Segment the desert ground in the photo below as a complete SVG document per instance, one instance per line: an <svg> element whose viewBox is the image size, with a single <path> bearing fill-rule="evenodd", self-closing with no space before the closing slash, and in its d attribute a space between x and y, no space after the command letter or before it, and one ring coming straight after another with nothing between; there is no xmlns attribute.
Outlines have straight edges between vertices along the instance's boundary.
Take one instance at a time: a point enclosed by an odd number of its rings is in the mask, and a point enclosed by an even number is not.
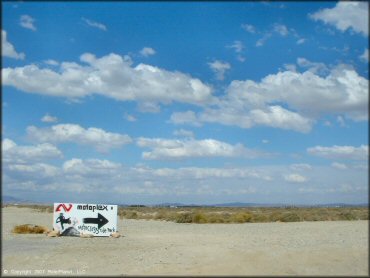
<svg viewBox="0 0 370 278"><path fill-rule="evenodd" d="M149 220L118 219L118 228L123 237L117 238L87 238L65 237L50 238L42 234L14 234L10 231L15 225L26 224L44 225L52 228L52 214L25 208L7 207L2 209L2 276L57 275L61 276L94 275L104 276L121 275L192 275L240 275L244 276L269 275L342 275L346 276L369 275L368 224L367 220L345 221L326 221L277 223L211 224L188 224Z"/></svg>

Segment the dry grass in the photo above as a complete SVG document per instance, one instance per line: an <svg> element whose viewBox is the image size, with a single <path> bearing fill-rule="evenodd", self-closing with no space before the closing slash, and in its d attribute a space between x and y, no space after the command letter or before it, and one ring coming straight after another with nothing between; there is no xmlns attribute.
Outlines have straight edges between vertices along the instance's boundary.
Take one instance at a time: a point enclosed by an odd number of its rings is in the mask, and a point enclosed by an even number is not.
<svg viewBox="0 0 370 278"><path fill-rule="evenodd" d="M134 219L161 220L170 221L178 223L238 223L277 222L288 222L311 221L327 221L350 220L369 220L368 208L364 207L351 207L329 208L298 208L294 207L284 208L232 208L210 207L183 207L179 208L131 207L120 207L118 211L119 218Z"/></svg>
<svg viewBox="0 0 370 278"><path fill-rule="evenodd" d="M47 227L43 226L33 225L29 224L25 224L23 225L19 225L14 227L12 231L12 233L21 234L42 234L50 231L49 230Z"/></svg>
<svg viewBox="0 0 370 278"><path fill-rule="evenodd" d="M42 212L53 213L53 205L47 205L29 204L20 204L16 205L6 204L8 205L3 205L3 209L5 207L12 207L25 208L29 208L37 211L38 212Z"/></svg>
<svg viewBox="0 0 370 278"><path fill-rule="evenodd" d="M134 207L119 207L118 212L120 219L138 219L155 220L170 221L178 223L243 223L274 222L288 222L311 221L329 221L352 220L369 220L369 212L367 207L278 207L274 208L262 207L233 208L219 207L180 207L176 208L160 207L152 207L136 206ZM31 208L39 212L44 212L53 213L53 205L32 205L22 204L15 207Z"/></svg>

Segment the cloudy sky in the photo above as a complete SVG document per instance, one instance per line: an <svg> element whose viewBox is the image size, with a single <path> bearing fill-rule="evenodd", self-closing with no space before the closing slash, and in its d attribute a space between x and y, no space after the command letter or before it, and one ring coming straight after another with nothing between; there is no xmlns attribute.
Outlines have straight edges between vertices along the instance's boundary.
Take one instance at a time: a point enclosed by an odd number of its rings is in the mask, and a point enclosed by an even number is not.
<svg viewBox="0 0 370 278"><path fill-rule="evenodd" d="M311 204L340 202L349 203L364 203L368 201L368 70L368 7L366 2L192 2L141 2L52 2L44 3L4 2L2 13L2 162L3 194L29 200L52 202L142 203L147 204L170 202L205 204L232 202Z"/></svg>

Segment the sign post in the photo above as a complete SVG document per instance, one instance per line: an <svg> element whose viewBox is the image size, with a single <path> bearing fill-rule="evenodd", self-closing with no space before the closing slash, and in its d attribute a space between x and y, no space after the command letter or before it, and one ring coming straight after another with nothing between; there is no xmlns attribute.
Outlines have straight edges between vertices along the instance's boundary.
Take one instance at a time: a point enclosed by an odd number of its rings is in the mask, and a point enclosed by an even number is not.
<svg viewBox="0 0 370 278"><path fill-rule="evenodd" d="M54 208L53 225L54 229L59 230L61 235L70 236L78 236L82 234L90 234L96 236L110 236L112 233L117 232L117 205L89 204L61 203L54 203Z"/></svg>

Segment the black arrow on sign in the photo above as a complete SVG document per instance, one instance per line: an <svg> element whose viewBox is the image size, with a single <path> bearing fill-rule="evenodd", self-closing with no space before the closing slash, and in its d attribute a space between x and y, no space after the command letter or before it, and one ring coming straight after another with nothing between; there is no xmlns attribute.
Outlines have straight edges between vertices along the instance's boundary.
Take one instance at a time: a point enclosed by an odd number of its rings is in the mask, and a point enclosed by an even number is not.
<svg viewBox="0 0 370 278"><path fill-rule="evenodd" d="M109 222L104 216L99 213L98 214L98 218L83 218L83 223L88 224L98 224L98 227L99 229L103 226Z"/></svg>

